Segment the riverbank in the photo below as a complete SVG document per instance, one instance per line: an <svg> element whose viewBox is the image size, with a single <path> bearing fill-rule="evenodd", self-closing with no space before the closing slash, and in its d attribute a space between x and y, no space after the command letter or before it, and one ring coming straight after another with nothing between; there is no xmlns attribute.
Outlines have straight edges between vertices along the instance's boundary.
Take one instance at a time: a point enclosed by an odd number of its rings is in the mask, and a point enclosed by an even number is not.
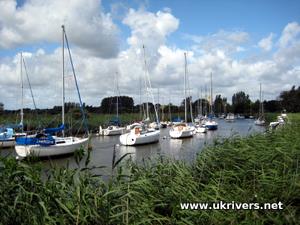
<svg viewBox="0 0 300 225"><path fill-rule="evenodd" d="M252 135L246 138L235 137L230 139L219 140L201 152L193 164L161 158L154 162L145 162L142 166L134 163L114 160L111 178L106 183L99 177L91 174L89 169L72 169L55 168L48 170L45 175L40 164L28 164L24 162L17 162L14 158L1 159L0 168L0 180L2 181L0 191L0 221L4 224L53 224L57 223L68 224L241 224L296 224L299 219L300 179L299 167L300 163L300 114L289 115L292 124L270 133ZM207 202L212 203L220 201L230 203L275 203L282 202L283 210L182 210L179 203L202 203Z"/></svg>

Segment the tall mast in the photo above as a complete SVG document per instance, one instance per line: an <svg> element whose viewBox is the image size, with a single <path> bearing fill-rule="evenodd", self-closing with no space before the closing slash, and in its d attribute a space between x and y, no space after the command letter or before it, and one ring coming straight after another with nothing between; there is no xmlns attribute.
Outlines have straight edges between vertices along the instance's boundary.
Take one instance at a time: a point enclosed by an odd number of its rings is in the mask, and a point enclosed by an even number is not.
<svg viewBox="0 0 300 225"><path fill-rule="evenodd" d="M119 102L118 101L119 95L118 80L118 74L116 71L116 82L117 96L117 101L116 105L117 103L116 110L117 118L119 118L119 113L118 108Z"/></svg>
<svg viewBox="0 0 300 225"><path fill-rule="evenodd" d="M201 92L200 97L200 115L202 116L203 115L202 102L202 88L201 86L201 90L200 94Z"/></svg>
<svg viewBox="0 0 300 225"><path fill-rule="evenodd" d="M172 121L171 114L171 99L169 97L169 121L171 122Z"/></svg>
<svg viewBox="0 0 300 225"><path fill-rule="evenodd" d="M62 125L64 125L65 121L65 107L64 109L65 101L65 89L64 91L65 85L64 76L65 70L64 65L65 67L64 58L64 46L65 32L65 28L63 24L62 27ZM64 130L62 130L62 135L64 138Z"/></svg>
<svg viewBox="0 0 300 225"><path fill-rule="evenodd" d="M210 83L210 104L209 113L212 114L212 108L213 100L213 96L212 81L212 73L211 71L210 81L211 85Z"/></svg>
<svg viewBox="0 0 300 225"><path fill-rule="evenodd" d="M21 116L21 120L22 132L24 131L23 121L24 119L23 106L24 108L24 94L23 79L23 70L22 63L23 65L22 61L23 57L22 56L22 51L20 54L20 69L21 85L21 108L20 112Z"/></svg>
<svg viewBox="0 0 300 225"><path fill-rule="evenodd" d="M144 61L145 78L145 86L147 94L146 110L146 118L149 119L149 112L148 97L148 91L146 78L147 76L147 68L146 59L145 50L145 46L143 45Z"/></svg>
<svg viewBox="0 0 300 225"><path fill-rule="evenodd" d="M157 124L159 124L159 121L157 109L155 103L154 96L152 92L152 88L150 78L148 72L147 74L147 69L145 53L145 48L143 44L144 53L145 63L145 79L146 83L147 93L149 93L152 100L152 101L154 108L156 120ZM147 112L148 114L148 119L149 117L149 112ZM148 103L147 101L147 105L148 107Z"/></svg>
<svg viewBox="0 0 300 225"><path fill-rule="evenodd" d="M186 94L186 81L187 65L186 52L184 52L185 61L185 65L184 80L184 95L185 111L185 122L187 122L187 109Z"/></svg>

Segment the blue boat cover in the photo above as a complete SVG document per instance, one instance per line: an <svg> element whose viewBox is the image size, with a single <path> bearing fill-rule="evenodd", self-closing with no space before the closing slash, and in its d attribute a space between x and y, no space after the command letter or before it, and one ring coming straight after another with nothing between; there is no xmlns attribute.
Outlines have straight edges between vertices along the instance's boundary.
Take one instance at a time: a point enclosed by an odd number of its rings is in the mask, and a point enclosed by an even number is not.
<svg viewBox="0 0 300 225"><path fill-rule="evenodd" d="M14 130L11 128L1 128L0 131L0 140L4 140L12 138L14 134Z"/></svg>
<svg viewBox="0 0 300 225"><path fill-rule="evenodd" d="M121 125L121 122L119 118L117 117L112 118L109 122L109 124L119 126Z"/></svg>
<svg viewBox="0 0 300 225"><path fill-rule="evenodd" d="M24 136L26 137L20 137L16 138L16 144L19 145L38 145L45 146L54 145L55 143L55 142L54 138L50 135L42 135L42 137L40 137L37 135L34 137L30 137Z"/></svg>
<svg viewBox="0 0 300 225"><path fill-rule="evenodd" d="M172 118L172 122L181 122L183 120L179 117L174 117L176 118Z"/></svg>
<svg viewBox="0 0 300 225"><path fill-rule="evenodd" d="M46 134L53 134L61 131L64 130L64 125L63 123L60 127L54 128L45 128L44 131Z"/></svg>

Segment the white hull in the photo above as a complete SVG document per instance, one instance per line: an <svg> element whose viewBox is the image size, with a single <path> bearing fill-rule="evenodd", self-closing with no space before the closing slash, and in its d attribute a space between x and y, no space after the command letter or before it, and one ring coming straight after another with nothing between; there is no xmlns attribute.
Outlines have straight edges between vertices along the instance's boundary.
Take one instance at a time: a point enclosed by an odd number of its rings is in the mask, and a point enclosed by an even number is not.
<svg viewBox="0 0 300 225"><path fill-rule="evenodd" d="M125 128L120 127L116 127L112 129L110 129L108 128L103 130L103 135L105 136L109 136L120 135L124 133L125 132Z"/></svg>
<svg viewBox="0 0 300 225"><path fill-rule="evenodd" d="M59 138L56 140L58 143L54 145L45 146L37 145L17 145L16 144L15 149L17 153L20 157L26 157L30 155L41 157L54 156L68 154L73 153L82 146L85 148L87 147L88 139L89 138L87 138L65 137L67 138Z"/></svg>
<svg viewBox="0 0 300 225"><path fill-rule="evenodd" d="M171 138L179 138L192 137L193 135L193 131L191 130L184 130L180 131L176 130L170 130L169 134Z"/></svg>
<svg viewBox="0 0 300 225"><path fill-rule="evenodd" d="M195 133L206 133L207 131L208 130L204 127L196 127L195 131L197 132Z"/></svg>
<svg viewBox="0 0 300 225"><path fill-rule="evenodd" d="M120 137L120 141L122 145L138 145L151 143L158 142L159 140L160 133L161 132L158 130L153 131L144 133L136 134L132 132L124 134L123 133Z"/></svg>
<svg viewBox="0 0 300 225"><path fill-rule="evenodd" d="M9 138L11 139L4 140L0 140L0 148L6 148L15 146L15 138Z"/></svg>
<svg viewBox="0 0 300 225"><path fill-rule="evenodd" d="M205 126L207 129L208 130L217 130L218 128L218 123L217 122L213 120L210 120L205 122Z"/></svg>
<svg viewBox="0 0 300 225"><path fill-rule="evenodd" d="M256 124L254 125L263 126L265 125L265 120L263 120L257 119L257 121L256 119L254 123Z"/></svg>

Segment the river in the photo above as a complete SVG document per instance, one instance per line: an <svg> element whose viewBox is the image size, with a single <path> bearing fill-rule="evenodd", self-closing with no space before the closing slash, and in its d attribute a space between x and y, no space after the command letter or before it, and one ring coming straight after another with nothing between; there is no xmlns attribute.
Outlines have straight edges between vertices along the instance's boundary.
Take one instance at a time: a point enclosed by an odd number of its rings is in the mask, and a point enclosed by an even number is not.
<svg viewBox="0 0 300 225"><path fill-rule="evenodd" d="M192 137L194 138L176 139L170 139L168 133L170 128L161 129L160 139L158 143L138 146L123 146L119 144L119 136L96 136L92 137L91 142L93 149L90 156L90 162L89 166L105 166L109 170L110 170L112 162L114 147L116 152L116 158L120 158L123 154L132 153L127 156L130 157L136 162L140 162L146 159L156 158L161 155L176 160L183 160L187 162L192 162L205 145L212 143L214 139L219 138L230 137L235 135L246 136L254 132L261 132L265 131L265 127L255 126L254 121L250 119L238 119L233 122L229 122L219 119L218 122L219 123L218 130L214 131L209 131L205 134L197 134ZM52 164L60 167L68 165L73 168L77 166L74 156L70 155L61 157L48 159L43 159L42 162L47 168ZM16 154L13 149L1 149L1 155L11 155L15 156Z"/></svg>

